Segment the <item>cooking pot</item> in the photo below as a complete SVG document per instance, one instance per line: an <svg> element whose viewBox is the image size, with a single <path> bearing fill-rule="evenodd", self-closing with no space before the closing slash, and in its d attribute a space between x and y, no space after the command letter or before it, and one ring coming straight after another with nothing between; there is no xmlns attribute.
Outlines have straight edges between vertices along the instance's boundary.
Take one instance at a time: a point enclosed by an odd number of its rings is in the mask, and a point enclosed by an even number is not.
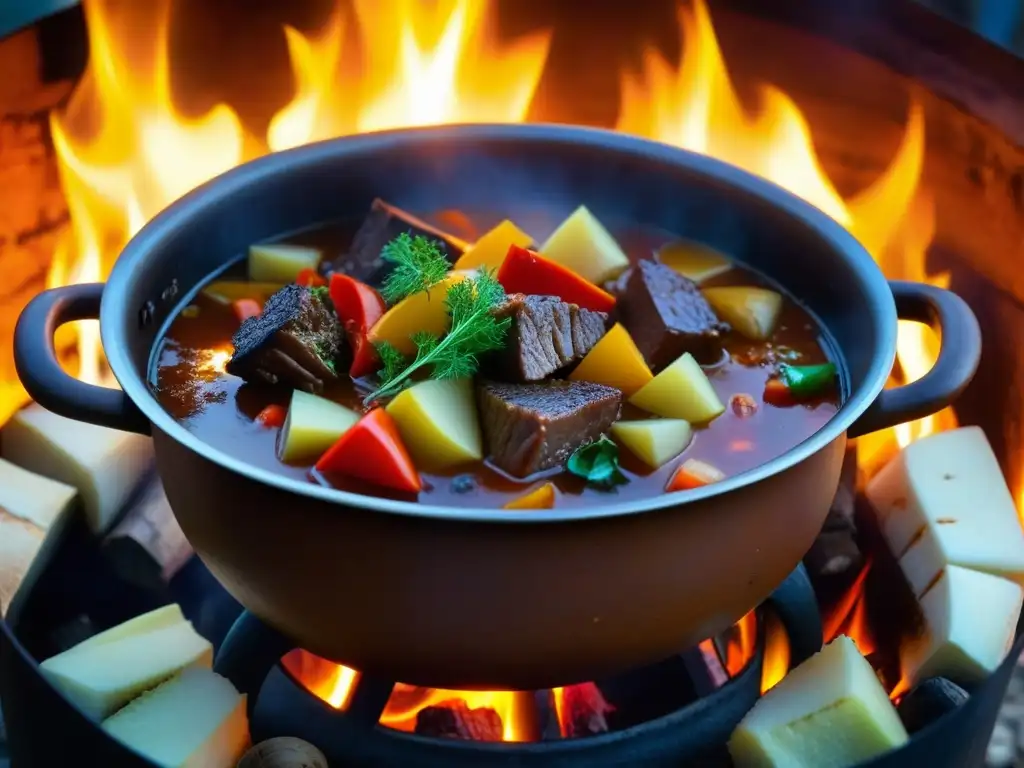
<svg viewBox="0 0 1024 768"><path fill-rule="evenodd" d="M847 438L922 417L948 405L971 380L981 354L978 324L963 300L936 287L886 280L857 240L826 215L774 185L710 158L620 134L585 128L535 125L475 125L395 131L344 138L270 155L226 173L185 196L150 222L126 247L106 284L68 286L40 294L24 309L15 334L16 369L28 391L41 405L68 418L151 435L168 499L188 539L216 577L249 611L311 652L379 677L432 687L530 689L595 679L668 656L727 627L765 599L799 563L819 532L836 489ZM363 217L375 195L416 213L449 208L511 217L542 206L557 220L582 202L602 220L631 220L707 243L775 279L819 319L836 354L846 400L836 416L816 434L769 462L721 482L684 493L573 510L513 511L432 506L352 494L276 475L204 444L162 409L151 388L156 343L169 322L207 280L243 258L249 244L330 220ZM62 373L54 353L53 334L62 323L99 316L107 360L122 390L84 384ZM942 347L934 369L913 384L882 391L894 361L898 317L932 323L941 330Z"/></svg>

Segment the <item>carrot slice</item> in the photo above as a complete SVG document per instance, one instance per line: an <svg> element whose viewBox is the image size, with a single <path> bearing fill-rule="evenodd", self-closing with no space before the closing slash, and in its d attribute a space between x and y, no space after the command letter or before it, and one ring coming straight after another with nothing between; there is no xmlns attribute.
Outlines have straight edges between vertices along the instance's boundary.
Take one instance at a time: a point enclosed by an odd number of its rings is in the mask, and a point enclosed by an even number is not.
<svg viewBox="0 0 1024 768"><path fill-rule="evenodd" d="M422 482L409 454L401 440L395 423L383 408L376 408L368 413L339 438L337 442L322 455L315 465L316 471L342 474L401 491L416 493L422 489Z"/></svg>
<svg viewBox="0 0 1024 768"><path fill-rule="evenodd" d="M282 427L285 422L287 414L287 410L284 406L273 404L267 406L259 412L255 419L255 421L266 427L277 428Z"/></svg>
<svg viewBox="0 0 1024 768"><path fill-rule="evenodd" d="M550 509L554 507L555 499L555 489L553 484L549 482L505 504L504 509L524 510L535 509Z"/></svg>
<svg viewBox="0 0 1024 768"><path fill-rule="evenodd" d="M295 281L298 285L313 288L327 285L326 279L319 274L316 270L307 267L300 270Z"/></svg>
<svg viewBox="0 0 1024 768"><path fill-rule="evenodd" d="M569 269L534 252L512 244L497 273L497 278L508 293L554 295L565 301L593 311L609 312L615 307L616 298Z"/></svg>
<svg viewBox="0 0 1024 768"><path fill-rule="evenodd" d="M777 407L787 407L795 404L796 400L789 388L783 380L774 378L766 381L763 397L764 402Z"/></svg>
<svg viewBox="0 0 1024 768"><path fill-rule="evenodd" d="M248 298L243 298L232 302L233 313L241 323L250 318L259 316L262 312L262 307L260 303L254 299Z"/></svg>
<svg viewBox="0 0 1024 768"><path fill-rule="evenodd" d="M670 480L666 487L666 492L672 492L697 488L726 479L725 474L713 466L705 462L694 459L687 459L680 466Z"/></svg>

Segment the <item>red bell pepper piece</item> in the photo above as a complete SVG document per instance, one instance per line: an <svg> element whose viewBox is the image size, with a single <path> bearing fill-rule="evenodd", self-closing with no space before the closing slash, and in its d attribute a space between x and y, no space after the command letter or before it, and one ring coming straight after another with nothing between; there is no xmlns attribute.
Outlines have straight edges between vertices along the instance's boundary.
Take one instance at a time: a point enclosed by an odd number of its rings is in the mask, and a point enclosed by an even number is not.
<svg viewBox="0 0 1024 768"><path fill-rule="evenodd" d="M346 275L335 273L331 276L329 292L338 317L346 331L353 353L353 359L349 373L351 377L356 378L376 372L378 357L375 349L367 336L369 330L385 312L384 301L375 289Z"/></svg>
<svg viewBox="0 0 1024 768"><path fill-rule="evenodd" d="M383 408L376 408L368 413L340 437L337 442L322 455L315 465L316 470L323 473L337 473L357 478L374 484L412 493L418 493L422 488L421 479L390 415Z"/></svg>
<svg viewBox="0 0 1024 768"><path fill-rule="evenodd" d="M243 298L232 302L232 310L238 320L242 322L249 318L259 316L262 312L262 305L254 299L248 298Z"/></svg>
<svg viewBox="0 0 1024 768"><path fill-rule="evenodd" d="M256 417L255 421L265 427L272 428L279 428L284 425L287 415L287 409L283 406L275 404L271 404L262 409Z"/></svg>
<svg viewBox="0 0 1024 768"><path fill-rule="evenodd" d="M302 269L298 274L295 281L298 285L313 288L327 285L326 279L319 274L316 270L307 267Z"/></svg>
<svg viewBox="0 0 1024 768"><path fill-rule="evenodd" d="M593 311L609 312L614 308L616 301L615 297L589 282L571 270L534 252L512 244L497 273L497 278L508 293L551 295L556 296L565 301Z"/></svg>

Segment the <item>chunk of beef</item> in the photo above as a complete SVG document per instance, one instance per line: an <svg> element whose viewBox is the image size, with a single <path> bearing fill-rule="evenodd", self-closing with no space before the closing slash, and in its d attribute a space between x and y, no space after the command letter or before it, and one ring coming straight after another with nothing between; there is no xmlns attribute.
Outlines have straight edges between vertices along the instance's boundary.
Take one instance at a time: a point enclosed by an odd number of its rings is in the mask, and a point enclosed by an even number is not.
<svg viewBox="0 0 1024 768"><path fill-rule="evenodd" d="M513 319L505 348L488 356L483 362L483 369L494 378L525 382L538 381L582 358L605 333L607 317L605 313L584 309L551 296L510 294L501 305L493 310L494 317Z"/></svg>
<svg viewBox="0 0 1024 768"><path fill-rule="evenodd" d="M652 369L658 370L668 365L684 353L689 352L701 363L713 363L720 357L722 345L721 334L729 328L719 320L695 283L667 266L651 260L642 260L632 270L625 284L625 290L620 291L617 304L620 320L630 333L638 348Z"/></svg>
<svg viewBox="0 0 1024 768"><path fill-rule="evenodd" d="M596 439L608 430L618 417L622 392L613 388L589 382L556 380L531 384L515 384L484 382L479 387L479 404L483 432L491 462L512 476L522 477L563 464L578 447Z"/></svg>
<svg viewBox="0 0 1024 768"><path fill-rule="evenodd" d="M348 251L337 258L330 266L330 271L340 272L368 284L379 286L390 271L391 265L382 258L381 253L385 245L400 234L407 233L412 236L421 235L437 241L452 263L464 252L466 244L457 238L444 232L414 216L377 198L373 202L369 212L354 237Z"/></svg>
<svg viewBox="0 0 1024 768"><path fill-rule="evenodd" d="M232 338L234 353L226 368L227 372L247 380L286 384L308 392L317 393L322 391L326 382L337 379L337 369L344 364L344 334L324 289L312 289L294 284L289 284L272 295L266 303L261 314L246 320Z"/></svg>

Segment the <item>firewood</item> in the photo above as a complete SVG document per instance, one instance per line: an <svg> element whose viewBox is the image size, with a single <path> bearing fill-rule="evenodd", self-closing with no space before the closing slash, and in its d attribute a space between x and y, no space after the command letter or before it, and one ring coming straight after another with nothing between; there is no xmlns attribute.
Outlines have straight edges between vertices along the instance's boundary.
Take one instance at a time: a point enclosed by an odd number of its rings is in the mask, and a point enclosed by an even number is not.
<svg viewBox="0 0 1024 768"><path fill-rule="evenodd" d="M472 709L461 699L453 699L423 709L417 714L415 732L419 735L446 738L454 738L475 741L503 741L503 725L500 717L494 709L484 707Z"/></svg>
<svg viewBox="0 0 1024 768"><path fill-rule="evenodd" d="M808 552L804 562L813 581L853 577L863 565L864 557L857 538L857 528L855 519L858 470L856 449L852 447L846 451L838 487L821 532Z"/></svg>
<svg viewBox="0 0 1024 768"><path fill-rule="evenodd" d="M561 688L561 700L559 710L559 717L562 733L565 738L571 738L606 733L609 729L606 715L614 709L605 699L597 685L593 683L582 683Z"/></svg>
<svg viewBox="0 0 1024 768"><path fill-rule="evenodd" d="M105 539L101 549L118 574L134 583L148 584L156 580L165 583L170 580L191 557L193 550L174 517L159 477L152 473L122 519Z"/></svg>
<svg viewBox="0 0 1024 768"><path fill-rule="evenodd" d="M32 404L16 413L0 434L0 446L4 458L37 474L60 481L77 489L81 496L86 519L94 532L101 534L108 529L153 463L152 439L141 435L122 432L69 419Z"/></svg>
<svg viewBox="0 0 1024 768"><path fill-rule="evenodd" d="M35 557L41 547L49 529L61 515L68 514L74 506L78 495L74 488L35 474L0 459L0 616L4 613L15 593L24 581Z"/></svg>
<svg viewBox="0 0 1024 768"><path fill-rule="evenodd" d="M328 768L327 759L320 750L310 743L294 737L277 737L260 742L249 749L238 764L236 768Z"/></svg>

